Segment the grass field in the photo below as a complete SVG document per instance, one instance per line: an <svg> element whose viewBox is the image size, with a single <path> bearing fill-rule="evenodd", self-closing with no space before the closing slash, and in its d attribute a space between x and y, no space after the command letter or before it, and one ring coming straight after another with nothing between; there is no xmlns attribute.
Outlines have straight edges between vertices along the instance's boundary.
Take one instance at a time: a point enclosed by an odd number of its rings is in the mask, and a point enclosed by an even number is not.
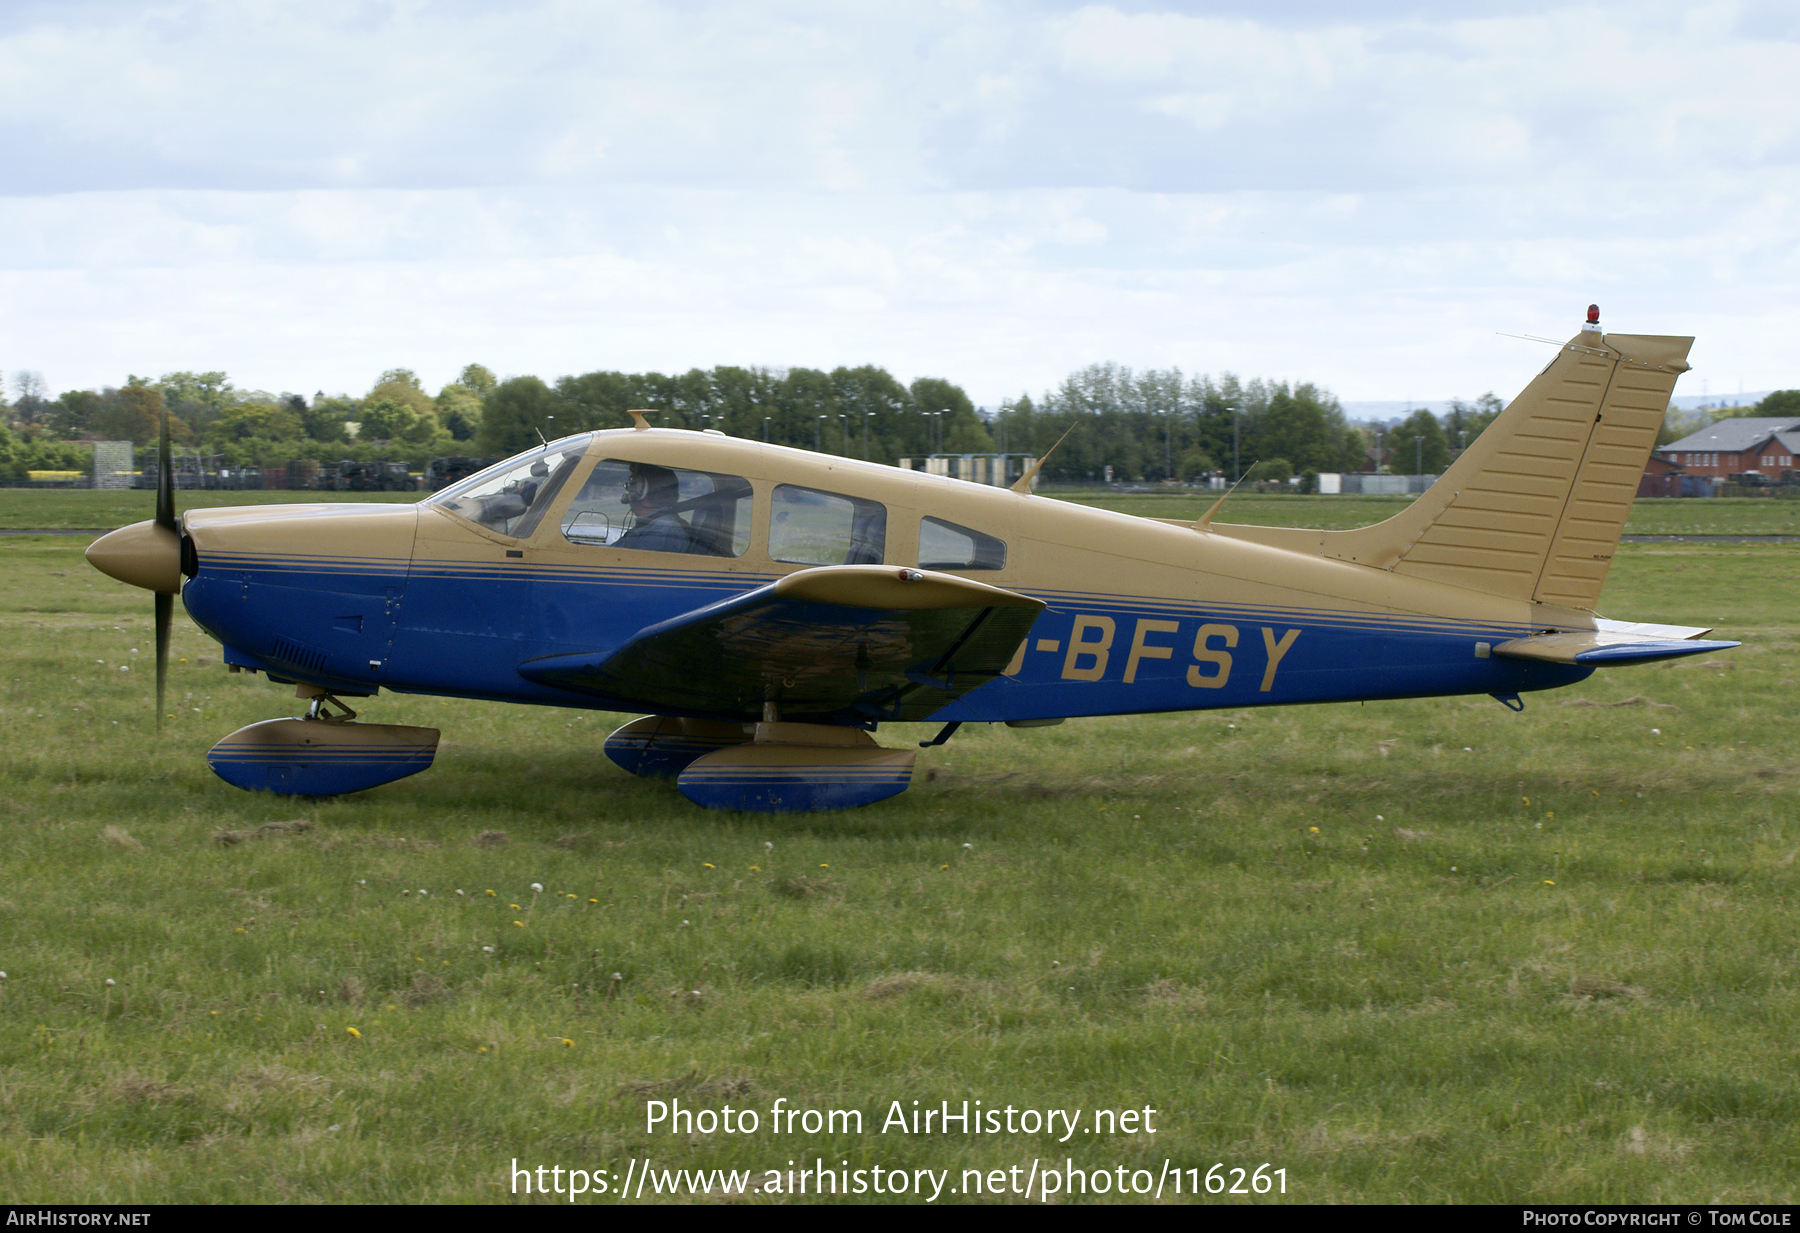
<svg viewBox="0 0 1800 1233"><path fill-rule="evenodd" d="M329 803L240 794L209 774L203 751L226 731L301 707L261 677L225 675L214 646L178 615L167 729L153 733L149 599L86 569L78 536L0 540L0 715L6 787L0 813L0 1191L10 1202L430 1202L514 1200L511 1165L606 1170L749 1169L753 1202L782 1199L765 1170L949 1170L943 1203L971 1170L1135 1171L1282 1168L1289 1202L1794 1202L1800 1143L1800 965L1793 717L1796 549L1764 546L1624 546L1603 606L1614 617L1713 625L1744 647L1703 661L1610 671L1509 712L1486 698L1084 720L1035 732L975 727L922 756L919 786L890 802L844 814L774 817L711 814L614 768L598 750L615 717L384 695L367 716L445 729L432 772ZM886 1114L967 1100L989 1109L1082 1110L1076 1133L883 1134ZM648 1101L759 1113L756 1132L647 1129ZM775 1104L862 1113L863 1130L772 1132ZM1154 1131L1093 1126L1093 1112L1148 1109ZM926 735L897 724L884 744Z"/></svg>
<svg viewBox="0 0 1800 1233"><path fill-rule="evenodd" d="M1639 535L1800 535L1800 501L1768 498L1716 499L1643 499L1635 503L1626 533ZM153 507L153 494L141 491L112 492L0 489L0 529L107 529L147 518ZM1245 494L1231 497L1218 517L1223 522L1344 529L1359 527L1390 517L1413 499L1400 496L1301 496ZM1200 517L1218 496L1207 492L1127 493L1099 490L1055 490L1045 495L1147 517L1187 519ZM420 500L420 493L361 493L185 491L178 494L179 509L227 506L340 501L406 502Z"/></svg>

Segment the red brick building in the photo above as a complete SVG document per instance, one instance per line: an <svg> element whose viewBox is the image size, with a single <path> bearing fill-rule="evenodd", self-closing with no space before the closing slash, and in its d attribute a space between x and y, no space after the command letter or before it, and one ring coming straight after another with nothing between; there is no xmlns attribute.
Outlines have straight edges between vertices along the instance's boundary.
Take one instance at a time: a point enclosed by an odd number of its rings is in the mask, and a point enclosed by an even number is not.
<svg viewBox="0 0 1800 1233"><path fill-rule="evenodd" d="M1795 460L1800 454L1800 418L1745 418L1727 418L1655 451L1644 473L1647 478L1675 473L1721 479L1748 472L1760 473L1773 481L1780 480L1782 471L1800 469Z"/></svg>

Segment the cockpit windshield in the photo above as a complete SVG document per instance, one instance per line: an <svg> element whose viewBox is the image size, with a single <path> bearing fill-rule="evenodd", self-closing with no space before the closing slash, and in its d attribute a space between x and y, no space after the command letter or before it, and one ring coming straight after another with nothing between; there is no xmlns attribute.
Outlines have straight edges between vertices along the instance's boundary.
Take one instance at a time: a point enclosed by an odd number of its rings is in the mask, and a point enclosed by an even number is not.
<svg viewBox="0 0 1800 1233"><path fill-rule="evenodd" d="M584 434L555 441L501 462L429 498L424 503L437 505L503 535L524 539L531 534L585 454L593 434Z"/></svg>

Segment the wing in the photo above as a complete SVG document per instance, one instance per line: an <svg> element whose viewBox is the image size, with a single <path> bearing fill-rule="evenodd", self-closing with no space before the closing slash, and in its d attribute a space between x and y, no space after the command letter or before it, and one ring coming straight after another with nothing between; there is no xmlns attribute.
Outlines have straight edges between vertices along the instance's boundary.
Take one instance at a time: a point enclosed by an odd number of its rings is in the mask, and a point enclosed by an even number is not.
<svg viewBox="0 0 1800 1233"><path fill-rule="evenodd" d="M529 680L650 710L746 719L761 719L765 701L777 701L783 716L834 715L843 720L921 720L1003 672L1043 607L1043 601L954 575L888 566L834 566L804 570L742 595L642 630L618 650L548 656L525 661L517 670Z"/></svg>

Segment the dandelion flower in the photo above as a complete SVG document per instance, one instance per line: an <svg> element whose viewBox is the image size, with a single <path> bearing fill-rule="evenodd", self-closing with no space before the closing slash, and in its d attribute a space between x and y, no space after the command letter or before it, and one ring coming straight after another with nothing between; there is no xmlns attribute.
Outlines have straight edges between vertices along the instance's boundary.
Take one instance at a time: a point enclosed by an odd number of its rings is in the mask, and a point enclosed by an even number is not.
<svg viewBox="0 0 1800 1233"><path fill-rule="evenodd" d="M963 851L972 850L972 842L964 842L962 845Z"/></svg>
<svg viewBox="0 0 1800 1233"><path fill-rule="evenodd" d="M107 987L113 987L116 983L113 978L106 978L103 984Z"/></svg>
<svg viewBox="0 0 1800 1233"><path fill-rule="evenodd" d="M948 864L940 865L940 871L948 870L949 866Z"/></svg>
<svg viewBox="0 0 1800 1233"><path fill-rule="evenodd" d="M485 892L486 895L490 897L497 897L496 891L492 889L487 889Z"/></svg>
<svg viewBox="0 0 1800 1233"><path fill-rule="evenodd" d="M1319 834L1320 832L1318 826L1309 827L1309 833L1314 834Z"/></svg>
<svg viewBox="0 0 1800 1233"><path fill-rule="evenodd" d="M512 923L517 927L523 928L524 926L523 921L516 920Z"/></svg>
<svg viewBox="0 0 1800 1233"><path fill-rule="evenodd" d="M572 899L577 899L579 898L576 894L572 893L567 893L565 897Z"/></svg>
<svg viewBox="0 0 1800 1233"><path fill-rule="evenodd" d="M422 888L417 892L421 896L427 896L429 892L427 889Z"/></svg>
<svg viewBox="0 0 1800 1233"><path fill-rule="evenodd" d="M530 884L530 889L535 893L542 893L543 887L541 883L535 882Z"/></svg>
<svg viewBox="0 0 1800 1233"><path fill-rule="evenodd" d="M572 1048L575 1042L570 1038L561 1038L563 1045L567 1048Z"/></svg>
<svg viewBox="0 0 1800 1233"><path fill-rule="evenodd" d="M509 905L512 910L517 911L522 910L520 904L514 903Z"/></svg>
<svg viewBox="0 0 1800 1233"><path fill-rule="evenodd" d="M754 865L748 867L749 871L757 872L761 872L761 867Z"/></svg>
<svg viewBox="0 0 1800 1233"><path fill-rule="evenodd" d="M829 863L820 863L819 868L828 868L830 867Z"/></svg>
<svg viewBox="0 0 1800 1233"><path fill-rule="evenodd" d="M354 1026L350 1026L346 1029L348 1034L354 1038L361 1039L361 1032Z"/></svg>
<svg viewBox="0 0 1800 1233"><path fill-rule="evenodd" d="M1557 884L1552 880L1545 880L1544 884L1548 886L1553 886Z"/></svg>
<svg viewBox="0 0 1800 1233"><path fill-rule="evenodd" d="M490 954L494 953L495 949L492 945L486 945L481 948L484 953Z"/></svg>
<svg viewBox="0 0 1800 1233"><path fill-rule="evenodd" d="M597 898L590 898L586 901L591 904L597 904L598 902Z"/></svg>
<svg viewBox="0 0 1800 1233"><path fill-rule="evenodd" d="M464 897L465 893L462 889L457 889L455 892L456 896L460 897Z"/></svg>
<svg viewBox="0 0 1800 1233"><path fill-rule="evenodd" d="M703 862L703 867L710 870L716 867L711 863L707 863Z"/></svg>

